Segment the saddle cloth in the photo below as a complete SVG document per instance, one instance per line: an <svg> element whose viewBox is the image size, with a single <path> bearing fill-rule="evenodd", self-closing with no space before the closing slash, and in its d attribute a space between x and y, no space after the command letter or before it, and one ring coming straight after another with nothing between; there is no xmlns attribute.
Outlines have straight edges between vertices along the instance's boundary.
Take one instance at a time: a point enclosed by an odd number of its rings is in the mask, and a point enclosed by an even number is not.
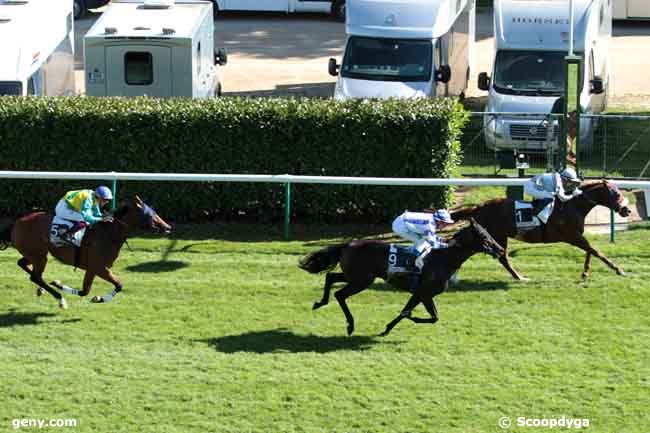
<svg viewBox="0 0 650 433"><path fill-rule="evenodd" d="M540 209L538 209L530 202L516 200L515 203L515 223L518 231L526 231L540 226L541 222L536 216Z"/></svg>
<svg viewBox="0 0 650 433"><path fill-rule="evenodd" d="M387 274L408 273L419 273L419 269L415 265L416 254L411 247L407 247L395 244L390 244L387 262Z"/></svg>
<svg viewBox="0 0 650 433"><path fill-rule="evenodd" d="M85 227L76 231L72 236L66 236L70 229L76 222L55 216L52 221L50 231L50 242L56 247L68 246L72 244L80 248L86 229Z"/></svg>

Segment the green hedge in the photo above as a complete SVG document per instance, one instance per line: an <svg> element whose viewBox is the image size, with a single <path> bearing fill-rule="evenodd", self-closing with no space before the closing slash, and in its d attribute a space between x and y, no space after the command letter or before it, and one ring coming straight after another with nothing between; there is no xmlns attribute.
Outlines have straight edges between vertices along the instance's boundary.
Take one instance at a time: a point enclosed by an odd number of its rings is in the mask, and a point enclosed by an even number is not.
<svg viewBox="0 0 650 433"><path fill-rule="evenodd" d="M238 174L281 174L339 176L416 177L447 177L456 171L460 156L459 135L467 117L460 104L450 99L407 101L355 101L338 103L331 100L222 98L203 101L185 99L61 98L24 98L0 97L0 170L163 172ZM284 189L280 184L166 182L120 182L117 189L120 198L137 193L155 206L163 216L178 222L205 219L233 219L270 220L283 217ZM450 188L294 185L292 189L292 216L302 220L341 221L346 220L383 221L406 208L415 209L430 205L441 206L449 199ZM14 215L34 207L52 208L65 190L96 186L96 181L11 181L4 179L0 183L0 215Z"/></svg>

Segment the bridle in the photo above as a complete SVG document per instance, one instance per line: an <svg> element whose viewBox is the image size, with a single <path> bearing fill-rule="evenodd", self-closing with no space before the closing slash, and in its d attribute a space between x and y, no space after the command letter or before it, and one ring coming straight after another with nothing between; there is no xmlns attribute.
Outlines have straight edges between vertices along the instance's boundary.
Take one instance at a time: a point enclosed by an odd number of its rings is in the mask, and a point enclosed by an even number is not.
<svg viewBox="0 0 650 433"><path fill-rule="evenodd" d="M622 210L622 208L627 206L626 203L627 199L623 197L623 200L620 199L622 196L617 189L611 187L609 182L607 180L603 180L602 183L607 189L609 202L608 204L611 209L618 213ZM601 205L599 203L589 197L588 194L591 193L591 188L583 191L582 197L589 203L594 206ZM594 187L599 184L594 184L593 183Z"/></svg>

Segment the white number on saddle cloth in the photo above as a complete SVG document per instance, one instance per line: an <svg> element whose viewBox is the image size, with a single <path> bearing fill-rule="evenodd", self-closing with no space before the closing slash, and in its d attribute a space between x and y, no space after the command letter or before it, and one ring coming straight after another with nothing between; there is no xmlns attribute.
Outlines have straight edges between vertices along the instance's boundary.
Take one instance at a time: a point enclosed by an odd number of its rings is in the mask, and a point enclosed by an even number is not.
<svg viewBox="0 0 650 433"><path fill-rule="evenodd" d="M539 219L535 217L532 203L523 201L515 201L515 223L518 230L525 230L534 228L540 225Z"/></svg>
<svg viewBox="0 0 650 433"><path fill-rule="evenodd" d="M387 274L415 272L414 266L414 254L410 252L410 248L396 245L391 243L389 247L389 252L387 260Z"/></svg>
<svg viewBox="0 0 650 433"><path fill-rule="evenodd" d="M55 216L52 221L50 232L50 241L54 246L59 247L65 246L71 243L77 246L80 246L85 232L85 228L77 231L71 238L65 236L69 229L73 226L74 222L64 219Z"/></svg>

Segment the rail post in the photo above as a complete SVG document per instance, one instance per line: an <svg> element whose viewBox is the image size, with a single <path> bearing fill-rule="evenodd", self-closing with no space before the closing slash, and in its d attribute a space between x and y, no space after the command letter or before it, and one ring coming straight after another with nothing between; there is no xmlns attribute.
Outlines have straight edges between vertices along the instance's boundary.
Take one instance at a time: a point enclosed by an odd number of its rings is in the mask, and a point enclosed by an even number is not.
<svg viewBox="0 0 650 433"><path fill-rule="evenodd" d="M610 241L611 243L615 243L615 239L616 235L615 234L615 214L614 210L610 210Z"/></svg>
<svg viewBox="0 0 650 433"><path fill-rule="evenodd" d="M284 229L284 239L289 240L290 231L289 231L291 207L291 183L286 181L285 186L285 206Z"/></svg>
<svg viewBox="0 0 650 433"><path fill-rule="evenodd" d="M112 188L113 198L111 204L111 209L114 210L116 209L116 205L117 185L117 179L114 178L112 182Z"/></svg>

